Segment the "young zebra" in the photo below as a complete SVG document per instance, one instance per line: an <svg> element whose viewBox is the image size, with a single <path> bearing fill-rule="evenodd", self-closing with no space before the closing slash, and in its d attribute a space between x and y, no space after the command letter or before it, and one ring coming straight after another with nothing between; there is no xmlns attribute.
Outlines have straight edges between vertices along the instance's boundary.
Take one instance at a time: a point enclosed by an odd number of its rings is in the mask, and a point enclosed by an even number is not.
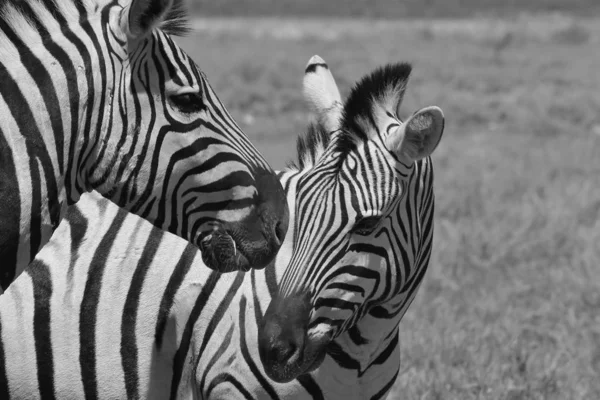
<svg viewBox="0 0 600 400"><path fill-rule="evenodd" d="M265 160L251 144L225 109L194 62L168 36L185 33L183 0L2 0L0 7L0 294L20 274L50 237L62 218L67 205L76 203L82 193L95 189L114 202L154 224L199 246L209 266L225 271L263 267L274 258L287 228L287 211L283 192L275 175Z"/></svg>
<svg viewBox="0 0 600 400"><path fill-rule="evenodd" d="M390 389L399 368L378 368L380 364L388 362L391 355L398 357L398 325L414 297L426 271L432 249L434 200L433 185L433 169L430 156L440 141L444 127L443 112L437 107L424 108L403 121L398 116L411 68L407 63L385 67L364 78L352 91L340 112L336 97L322 103L335 111L336 130L308 143L309 150L300 161L300 167L307 170L292 188L296 200L290 212L293 250L284 247L276 262L287 265L258 330L259 353L267 375L276 382L288 382L319 367L328 354L328 369L333 364L354 372L352 378L384 382L379 393L368 393L373 399Z"/></svg>
<svg viewBox="0 0 600 400"><path fill-rule="evenodd" d="M0 299L0 397L5 398L112 398L289 399L377 399L385 397L399 369L398 339L397 335L399 318L378 318L378 330L390 335L360 340L363 323L373 323L374 317L366 315L331 341L322 367L286 383L276 383L267 376L259 360L259 327L269 302L277 294L298 236L308 225L295 224L295 237L289 233L273 268L242 274L220 274L203 268L199 254L194 247L171 235L162 232L91 193L67 211L66 220L35 260L35 266ZM298 142L299 165L280 174L293 217L291 221L299 221L304 211L295 200L306 179L340 155L333 152L339 144L323 128L336 130L340 122L339 94L327 66L315 56L309 63L305 77L305 94L318 113L320 123ZM355 88L343 111L344 118L353 117L352 100L359 93L367 103L389 83L381 73L406 81L408 65L393 65L371 74ZM374 246L348 247L347 252L357 252L373 269L362 272L366 279L336 283L341 290L364 287L366 299L372 278L382 267L382 251L389 251L391 260L401 258L398 247L380 248ZM422 205L433 201L430 175L418 188L406 183L404 195L394 191L384 196L390 218L406 208L408 199L422 198ZM396 170L382 168L376 180L372 175L370 192L383 194L398 175ZM399 291L395 297L372 308L392 308L406 295ZM358 240L379 241L377 234L360 231ZM356 159L358 170L363 171L372 167L366 158ZM397 225L390 225L386 233L398 238L403 232ZM346 157L357 157L358 148L349 148ZM431 172L431 166L422 166L413 173ZM424 188L429 199L412 193ZM431 211L427 212L427 225L431 226ZM425 120L421 128L429 127ZM114 271L124 271L120 277Z"/></svg>

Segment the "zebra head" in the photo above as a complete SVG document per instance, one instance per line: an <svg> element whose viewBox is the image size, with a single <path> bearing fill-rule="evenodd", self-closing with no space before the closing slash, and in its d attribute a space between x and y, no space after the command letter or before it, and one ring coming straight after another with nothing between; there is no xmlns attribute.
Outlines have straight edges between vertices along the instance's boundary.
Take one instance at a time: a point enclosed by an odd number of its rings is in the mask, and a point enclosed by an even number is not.
<svg viewBox="0 0 600 400"><path fill-rule="evenodd" d="M197 245L207 266L222 272L264 267L273 259L287 230L288 211L283 190L270 166L250 142L222 104L198 66L170 37L185 32L183 0L114 0L94 9L91 1L67 2L55 7L78 7L72 13L79 14L86 35L75 61L83 63L86 73L78 78L83 89L88 114L84 110L78 138L82 144L82 151L74 150L71 174L76 176L71 193L94 189L120 206L148 220L158 227L173 233Z"/></svg>
<svg viewBox="0 0 600 400"><path fill-rule="evenodd" d="M383 320L399 318L410 302L428 261L431 243L433 203L431 155L443 134L444 116L438 107L420 109L404 122L397 117L411 69L409 64L394 64L378 69L361 80L353 89L342 108L336 86L324 61L312 58L305 77L306 97L318 112L318 124L299 144L300 169L304 171L290 200L293 247L285 244L276 261L287 265L277 292L267 309L258 332L260 356L267 375L277 382L287 382L318 367L328 353L341 366L351 357L339 343L347 340L348 333L357 346L368 342L381 343L392 331L368 331L379 324L363 327L360 322L376 315Z"/></svg>

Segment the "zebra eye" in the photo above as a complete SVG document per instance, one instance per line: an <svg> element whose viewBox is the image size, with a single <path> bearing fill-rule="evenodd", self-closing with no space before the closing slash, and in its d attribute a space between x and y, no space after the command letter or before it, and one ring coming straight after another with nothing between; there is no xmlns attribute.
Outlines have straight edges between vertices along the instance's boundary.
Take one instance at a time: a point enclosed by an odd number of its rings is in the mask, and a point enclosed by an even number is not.
<svg viewBox="0 0 600 400"><path fill-rule="evenodd" d="M177 108L180 112L188 114L199 112L206 108L203 102L202 95L198 92L187 92L189 93L184 93L170 96L170 101L173 107Z"/></svg>
<svg viewBox="0 0 600 400"><path fill-rule="evenodd" d="M363 218L356 223L352 230L352 233L358 234L363 236L371 234L380 222L380 217L372 216Z"/></svg>

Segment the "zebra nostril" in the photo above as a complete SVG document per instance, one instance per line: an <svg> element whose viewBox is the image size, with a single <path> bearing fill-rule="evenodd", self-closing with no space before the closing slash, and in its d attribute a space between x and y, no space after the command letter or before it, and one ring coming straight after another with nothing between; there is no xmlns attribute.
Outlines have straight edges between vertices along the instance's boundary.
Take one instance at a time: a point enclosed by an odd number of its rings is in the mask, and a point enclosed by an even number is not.
<svg viewBox="0 0 600 400"><path fill-rule="evenodd" d="M287 342L283 342L273 346L271 350L271 359L280 364L285 364L289 360L290 360L297 350L297 346L293 342L289 341Z"/></svg>
<svg viewBox="0 0 600 400"><path fill-rule="evenodd" d="M284 223L283 225L281 222L277 222L274 227L274 238L277 246L281 246L285 238L287 230L287 228Z"/></svg>

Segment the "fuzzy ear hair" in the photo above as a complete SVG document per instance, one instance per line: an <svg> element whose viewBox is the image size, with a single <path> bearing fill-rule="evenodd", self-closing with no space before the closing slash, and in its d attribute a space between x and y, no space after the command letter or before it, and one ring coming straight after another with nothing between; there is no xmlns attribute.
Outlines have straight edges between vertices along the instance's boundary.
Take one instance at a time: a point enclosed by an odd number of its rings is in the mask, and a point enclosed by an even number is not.
<svg viewBox="0 0 600 400"><path fill-rule="evenodd" d="M327 132L332 132L338 130L340 126L340 120L343 107L340 94L336 83L331 72L323 59L316 54L309 61L306 68L303 83L303 92L304 98L312 111L316 113L318 122Z"/></svg>
<svg viewBox="0 0 600 400"><path fill-rule="evenodd" d="M413 162L429 156L436 148L442 136L445 122L443 113L441 109L431 105L416 112L392 133L387 138L387 145L389 150L397 154L401 158L410 162Z"/></svg>
<svg viewBox="0 0 600 400"><path fill-rule="evenodd" d="M162 23L174 5L174 0L132 0L128 7L124 8L121 18L121 27L128 37L135 39L142 38L149 34Z"/></svg>

